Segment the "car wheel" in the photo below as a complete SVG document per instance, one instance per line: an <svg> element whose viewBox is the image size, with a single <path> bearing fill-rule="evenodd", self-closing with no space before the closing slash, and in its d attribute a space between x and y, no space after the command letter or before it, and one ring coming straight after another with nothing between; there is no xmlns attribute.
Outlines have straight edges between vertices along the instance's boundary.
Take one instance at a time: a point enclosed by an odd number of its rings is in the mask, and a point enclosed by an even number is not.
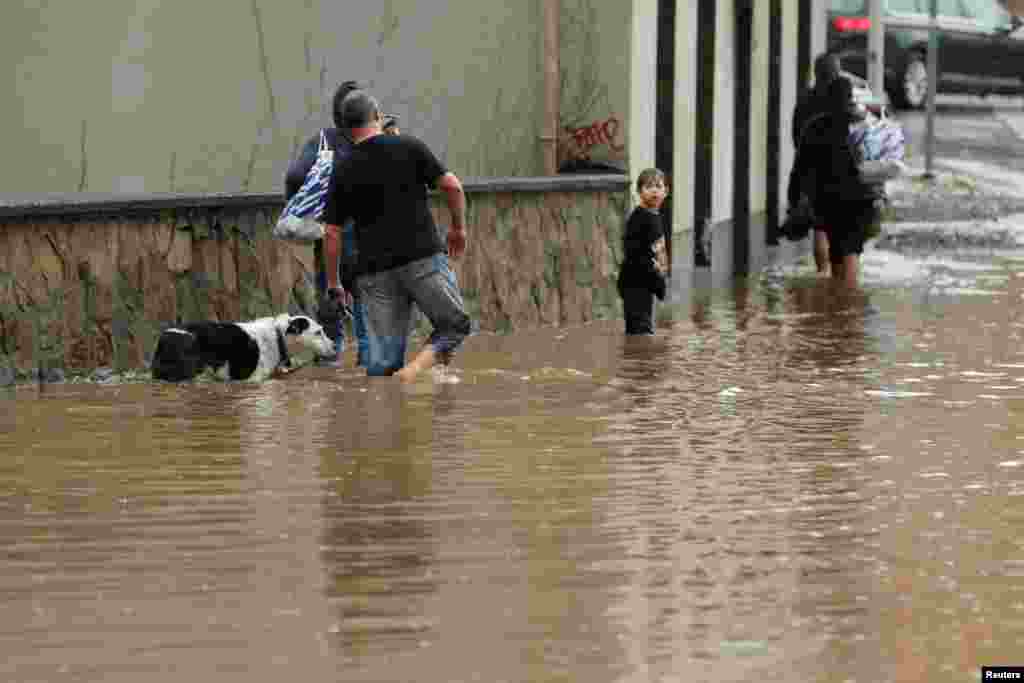
<svg viewBox="0 0 1024 683"><path fill-rule="evenodd" d="M927 99L929 84L926 64L922 55L914 55L909 58L904 71L902 80L898 83L893 94L894 103L900 108L907 109L921 109L925 104Z"/></svg>

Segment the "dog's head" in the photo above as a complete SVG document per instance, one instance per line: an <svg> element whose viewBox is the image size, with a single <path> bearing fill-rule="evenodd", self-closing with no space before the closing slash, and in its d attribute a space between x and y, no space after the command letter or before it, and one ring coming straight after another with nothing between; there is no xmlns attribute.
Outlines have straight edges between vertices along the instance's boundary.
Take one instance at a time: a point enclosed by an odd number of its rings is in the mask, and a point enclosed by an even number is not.
<svg viewBox="0 0 1024 683"><path fill-rule="evenodd" d="M302 315L295 316L283 315L275 319L275 324L284 337L289 346L294 345L310 350L318 357L332 356L335 352L334 343L326 334L322 326L310 317Z"/></svg>

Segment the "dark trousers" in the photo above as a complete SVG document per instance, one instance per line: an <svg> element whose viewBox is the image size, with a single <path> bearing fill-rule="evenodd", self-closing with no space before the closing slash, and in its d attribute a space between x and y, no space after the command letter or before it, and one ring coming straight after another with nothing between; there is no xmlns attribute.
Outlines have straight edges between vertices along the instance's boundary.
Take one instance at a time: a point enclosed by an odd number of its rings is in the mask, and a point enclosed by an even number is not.
<svg viewBox="0 0 1024 683"><path fill-rule="evenodd" d="M649 289L625 288L620 291L623 301L625 324L625 334L630 335L647 335L654 334L654 295Z"/></svg>

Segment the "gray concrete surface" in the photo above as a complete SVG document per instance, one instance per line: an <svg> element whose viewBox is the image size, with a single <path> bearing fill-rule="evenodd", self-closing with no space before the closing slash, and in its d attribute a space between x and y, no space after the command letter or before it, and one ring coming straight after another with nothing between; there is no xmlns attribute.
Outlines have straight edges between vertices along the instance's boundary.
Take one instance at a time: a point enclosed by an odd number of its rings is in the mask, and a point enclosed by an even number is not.
<svg viewBox="0 0 1024 683"><path fill-rule="evenodd" d="M925 178L926 116L924 112L895 112L894 117L905 127L908 141L908 176L890 184L891 206L887 216L889 222L995 221L1024 212L1024 99L995 97L984 98L943 96L938 100L936 109L933 178Z"/></svg>

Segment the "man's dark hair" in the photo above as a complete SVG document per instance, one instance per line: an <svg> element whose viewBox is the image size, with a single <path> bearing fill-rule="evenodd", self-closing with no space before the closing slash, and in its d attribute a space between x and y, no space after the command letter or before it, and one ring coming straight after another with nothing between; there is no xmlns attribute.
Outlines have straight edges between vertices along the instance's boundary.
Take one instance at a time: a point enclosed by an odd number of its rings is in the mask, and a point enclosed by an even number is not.
<svg viewBox="0 0 1024 683"><path fill-rule="evenodd" d="M332 118L336 128L344 128L343 119L342 104L345 98L352 92L357 90L364 89L360 83L354 80L346 80L339 85L334 94L332 100Z"/></svg>
<svg viewBox="0 0 1024 683"><path fill-rule="evenodd" d="M345 97L342 103L342 126L348 128L364 127L370 124L380 112L379 102L374 97L364 90L355 90Z"/></svg>
<svg viewBox="0 0 1024 683"><path fill-rule="evenodd" d="M814 60L815 88L821 88L826 87L836 78L841 74L841 63L839 57L834 53L822 53Z"/></svg>
<svg viewBox="0 0 1024 683"><path fill-rule="evenodd" d="M659 169L653 167L642 170L639 174L636 183L636 190L639 194L643 187L654 183L660 180L664 183L666 182L666 176L664 172Z"/></svg>

